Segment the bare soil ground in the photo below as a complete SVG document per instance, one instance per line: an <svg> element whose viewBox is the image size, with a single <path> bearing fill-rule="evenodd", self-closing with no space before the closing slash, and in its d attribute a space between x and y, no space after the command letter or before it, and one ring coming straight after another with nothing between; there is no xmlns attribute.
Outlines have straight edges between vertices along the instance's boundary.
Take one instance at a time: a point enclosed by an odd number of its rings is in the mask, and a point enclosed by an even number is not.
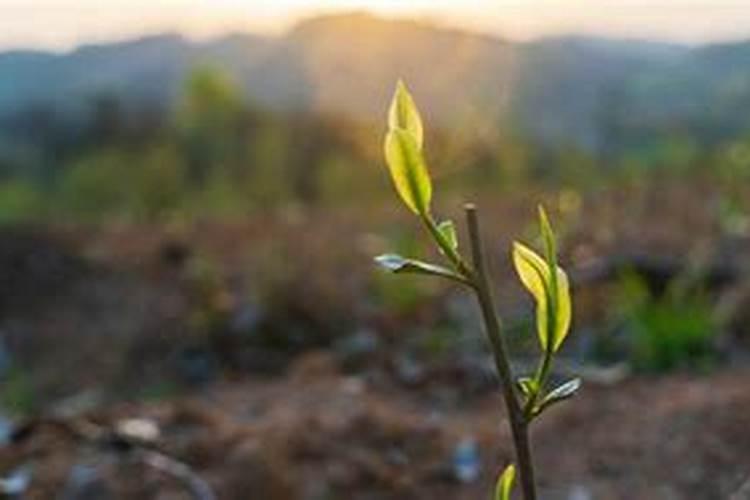
<svg viewBox="0 0 750 500"><path fill-rule="evenodd" d="M30 499L71 498L162 499L192 498L178 480L145 465L135 450L109 441L81 439L65 429L90 423L112 430L124 418L151 418L161 428L160 438L147 446L190 465L196 476L207 480L219 499L487 499L496 471L513 458L499 396L489 395L449 410L428 403L412 391L372 387L360 378L341 374L327 353L311 353L296 362L287 378L225 382L195 397L150 404L131 404L77 415L64 425L41 423L0 452L0 463L6 471L23 464L33 464ZM633 378L613 386L586 385L575 402L564 404L545 415L532 435L543 499L724 499L737 490L750 472L750 390L750 370L733 369L704 376L677 375L655 378ZM480 457L479 474L475 481L459 482L452 467L455 447L466 438L475 439ZM71 467L90 472L90 483L77 484L72 480Z"/></svg>

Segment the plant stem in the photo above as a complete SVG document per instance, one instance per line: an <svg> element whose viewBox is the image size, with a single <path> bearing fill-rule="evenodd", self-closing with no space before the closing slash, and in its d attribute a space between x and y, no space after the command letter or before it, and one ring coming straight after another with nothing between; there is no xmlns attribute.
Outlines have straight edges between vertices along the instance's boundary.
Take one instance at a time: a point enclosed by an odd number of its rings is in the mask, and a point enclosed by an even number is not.
<svg viewBox="0 0 750 500"><path fill-rule="evenodd" d="M455 270L457 271L473 284L473 274L471 269L465 263L460 255L448 242L439 230L436 223L430 214L426 214L419 216L426 228L443 253L451 263Z"/></svg>
<svg viewBox="0 0 750 500"><path fill-rule="evenodd" d="M544 390L552 362L552 352L548 350L544 354L534 376L536 390L529 396L523 411L526 421L529 422L535 417L534 412L534 408Z"/></svg>
<svg viewBox="0 0 750 500"><path fill-rule="evenodd" d="M473 277L476 294L484 320L487 335L492 345L493 355L500 380L509 420L515 449L521 487L524 500L536 500L536 494L533 465L531 455L528 430L528 423L525 417L516 392L514 379L511 369L506 344L501 332L500 320L496 312L485 262L477 214L476 206L468 203L465 208L471 248L474 273Z"/></svg>

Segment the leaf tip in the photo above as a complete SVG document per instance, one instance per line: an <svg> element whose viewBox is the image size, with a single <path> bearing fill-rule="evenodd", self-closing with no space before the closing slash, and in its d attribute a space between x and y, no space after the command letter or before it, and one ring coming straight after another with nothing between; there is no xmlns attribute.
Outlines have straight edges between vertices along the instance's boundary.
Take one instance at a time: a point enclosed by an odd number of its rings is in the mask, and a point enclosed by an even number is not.
<svg viewBox="0 0 750 500"><path fill-rule="evenodd" d="M545 209L543 205L544 204L539 203L537 207L539 217L540 221L543 226L549 226L549 220Z"/></svg>
<svg viewBox="0 0 750 500"><path fill-rule="evenodd" d="M414 138L418 149L421 151L423 147L423 137L424 133L422 119L413 97L405 82L399 78L396 85L388 113L388 130L403 129L409 132Z"/></svg>
<svg viewBox="0 0 750 500"><path fill-rule="evenodd" d="M495 500L510 500L512 490L516 472L514 464L509 464L499 477L496 485Z"/></svg>
<svg viewBox="0 0 750 500"><path fill-rule="evenodd" d="M373 259L376 264L382 268L388 271L392 272L396 272L402 268L405 264L405 259L397 254L392 254L382 254L377 256Z"/></svg>

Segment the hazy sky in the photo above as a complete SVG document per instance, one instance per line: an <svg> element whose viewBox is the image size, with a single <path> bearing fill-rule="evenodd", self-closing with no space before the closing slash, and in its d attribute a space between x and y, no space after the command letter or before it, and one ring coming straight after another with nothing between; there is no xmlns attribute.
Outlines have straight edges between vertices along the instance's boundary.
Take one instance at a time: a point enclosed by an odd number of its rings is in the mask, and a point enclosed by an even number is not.
<svg viewBox="0 0 750 500"><path fill-rule="evenodd" d="M526 39L544 35L572 32L626 37L653 38L689 42L750 38L750 0L426 0L0 0L0 47L37 47L65 49L83 42L108 40L164 31L179 31L192 36L206 37L230 30L258 31L268 33L281 32L300 18L316 13L364 9L387 16L413 16L426 18L445 24L454 24L517 39Z"/></svg>

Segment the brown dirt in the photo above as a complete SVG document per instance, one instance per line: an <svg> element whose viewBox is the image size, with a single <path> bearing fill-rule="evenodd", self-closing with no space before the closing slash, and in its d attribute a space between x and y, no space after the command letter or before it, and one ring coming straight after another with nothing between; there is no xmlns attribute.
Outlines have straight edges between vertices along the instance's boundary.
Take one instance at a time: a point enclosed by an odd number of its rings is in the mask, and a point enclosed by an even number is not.
<svg viewBox="0 0 750 500"><path fill-rule="evenodd" d="M326 353L313 353L300 358L287 377L268 380L246 380L218 385L201 396L146 405L128 405L76 417L75 422L95 422L109 428L123 416L153 418L162 429L158 449L191 465L198 475L208 480L220 499L254 499L275 500L345 498L352 499L486 499L496 471L512 458L509 436L502 418L501 403L496 394L480 398L463 407L446 410L424 402L416 392L374 387L358 378L342 375ZM600 500L639 499L723 499L739 488L750 471L750 433L746 432L750 405L750 371L733 369L704 376L676 375L658 378L634 378L614 386L585 385L578 398L547 413L534 431L533 439L543 499L595 498ZM107 498L128 499L188 498L176 482L126 458L128 454L110 447L74 440L57 428L43 425L18 444L2 450L0 461L5 471L26 462L35 465L30 498L51 498L52 492L64 491L70 468L75 463L96 463L107 489ZM455 479L451 465L451 452L459 441L468 436L478 441L482 471L477 481L465 485Z"/></svg>

